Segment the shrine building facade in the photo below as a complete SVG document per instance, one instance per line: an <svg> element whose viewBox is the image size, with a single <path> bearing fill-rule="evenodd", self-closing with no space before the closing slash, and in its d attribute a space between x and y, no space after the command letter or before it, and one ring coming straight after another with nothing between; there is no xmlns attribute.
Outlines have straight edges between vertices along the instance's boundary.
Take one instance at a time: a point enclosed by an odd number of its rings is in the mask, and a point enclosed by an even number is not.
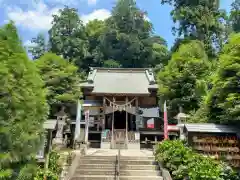
<svg viewBox="0 0 240 180"><path fill-rule="evenodd" d="M159 141L163 140L163 122L160 116L157 94L158 86L153 73L152 69L141 69L137 68L133 69L123 68L91 68L86 81L80 84L83 93L82 108L83 111L81 120L84 121L84 112L89 111L88 131L83 122L81 126L81 133L82 135L87 133L87 140L90 144L91 147L100 148L118 148L118 146L127 149L138 149L145 146L147 140L150 144Z"/></svg>

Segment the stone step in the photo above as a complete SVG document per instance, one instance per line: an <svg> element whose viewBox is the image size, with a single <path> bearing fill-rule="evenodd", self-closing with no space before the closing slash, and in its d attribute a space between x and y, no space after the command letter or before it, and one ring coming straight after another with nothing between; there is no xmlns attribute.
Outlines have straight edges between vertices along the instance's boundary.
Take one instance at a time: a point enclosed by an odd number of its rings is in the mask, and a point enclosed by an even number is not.
<svg viewBox="0 0 240 180"><path fill-rule="evenodd" d="M115 176L111 176L101 175L103 176L97 175L80 175L78 176L74 176L69 180L116 180Z"/></svg>
<svg viewBox="0 0 240 180"><path fill-rule="evenodd" d="M120 164L125 165L156 165L156 163L154 161L150 160L129 160L125 159L127 160L120 160ZM117 161L102 159L80 159L79 162L79 164L115 164L116 162Z"/></svg>
<svg viewBox="0 0 240 180"><path fill-rule="evenodd" d="M158 166L154 165L126 165L126 164L124 165L120 164L120 168L126 170L130 169L135 170L157 170L159 169ZM109 164L81 164L76 168L83 169L97 169L95 168L102 169L115 169L115 165Z"/></svg>
<svg viewBox="0 0 240 180"><path fill-rule="evenodd" d="M78 169L75 171L75 175L106 175L114 176L115 174L115 170L113 169ZM123 176L156 176L160 175L160 172L153 170L120 170L120 175Z"/></svg>
<svg viewBox="0 0 240 180"><path fill-rule="evenodd" d="M78 169L76 170L74 175L76 176L87 175L101 175L99 176L103 175L110 176L115 176L116 172L115 173L115 169Z"/></svg>
<svg viewBox="0 0 240 180"><path fill-rule="evenodd" d="M82 175L78 176L75 176L70 179L71 180L116 180L115 176L108 176L102 175L104 176L96 175ZM120 175L119 180L162 180L164 179L160 176L143 176L145 177L141 176L121 176Z"/></svg>
<svg viewBox="0 0 240 180"><path fill-rule="evenodd" d="M115 165L116 163L115 159L114 161L112 160L108 160L94 159L80 159L79 162L79 164L84 164L82 165L87 164L104 164Z"/></svg>
<svg viewBox="0 0 240 180"><path fill-rule="evenodd" d="M154 160L154 157L147 157L131 156L120 156L120 159L125 160L125 159L134 160ZM115 159L118 157L114 156L85 156L81 157L81 159Z"/></svg>
<svg viewBox="0 0 240 180"><path fill-rule="evenodd" d="M120 176L141 176L145 177L150 176L159 176L160 174L160 172L155 170L120 170Z"/></svg>
<svg viewBox="0 0 240 180"><path fill-rule="evenodd" d="M125 165L121 164L120 167L121 170L157 170L160 168L158 166L154 165Z"/></svg>
<svg viewBox="0 0 240 180"><path fill-rule="evenodd" d="M159 176L121 176L120 175L119 180L163 180L163 177Z"/></svg>
<svg viewBox="0 0 240 180"><path fill-rule="evenodd" d="M122 160L121 158L120 163L122 165L157 165L155 161L151 160L130 160L132 159L129 160L125 159L127 160Z"/></svg>
<svg viewBox="0 0 240 180"><path fill-rule="evenodd" d="M115 171L115 164L79 164L77 168L78 169L114 169Z"/></svg>

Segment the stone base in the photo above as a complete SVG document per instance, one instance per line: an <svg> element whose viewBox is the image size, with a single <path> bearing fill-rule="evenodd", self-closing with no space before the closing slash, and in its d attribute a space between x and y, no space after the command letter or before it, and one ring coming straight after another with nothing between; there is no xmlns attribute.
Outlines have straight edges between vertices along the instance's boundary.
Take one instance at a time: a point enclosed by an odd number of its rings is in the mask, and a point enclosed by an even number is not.
<svg viewBox="0 0 240 180"><path fill-rule="evenodd" d="M131 149L140 150L140 143L128 143L127 147L123 148L119 148L122 149ZM118 145L116 145L116 147L111 148L111 143L109 142L101 142L101 149L118 149Z"/></svg>
<svg viewBox="0 0 240 180"><path fill-rule="evenodd" d="M111 143L109 142L101 142L101 149L110 149L111 147Z"/></svg>
<svg viewBox="0 0 240 180"><path fill-rule="evenodd" d="M140 143L128 143L128 149L133 149L140 150Z"/></svg>

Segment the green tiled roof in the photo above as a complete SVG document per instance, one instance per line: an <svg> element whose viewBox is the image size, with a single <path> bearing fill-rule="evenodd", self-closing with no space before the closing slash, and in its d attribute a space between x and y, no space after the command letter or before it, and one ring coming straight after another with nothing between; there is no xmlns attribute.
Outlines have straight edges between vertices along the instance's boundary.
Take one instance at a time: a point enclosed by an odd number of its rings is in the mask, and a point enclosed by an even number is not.
<svg viewBox="0 0 240 180"><path fill-rule="evenodd" d="M154 75L151 69L137 69L117 68L96 68L91 70L88 76L88 81L80 85L84 88L85 87L93 87L92 93L97 93L118 94L150 94L149 89L157 89L157 85L155 79L154 80Z"/></svg>

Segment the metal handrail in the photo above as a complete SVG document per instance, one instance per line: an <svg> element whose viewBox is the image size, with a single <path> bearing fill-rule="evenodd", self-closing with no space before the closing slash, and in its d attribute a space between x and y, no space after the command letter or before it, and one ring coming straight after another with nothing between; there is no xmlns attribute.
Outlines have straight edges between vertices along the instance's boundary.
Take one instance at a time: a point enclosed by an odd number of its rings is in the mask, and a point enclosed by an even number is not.
<svg viewBox="0 0 240 180"><path fill-rule="evenodd" d="M118 150L117 161L117 174L116 172L117 178L115 179L119 180L120 178L119 179L120 173L120 146L118 146Z"/></svg>

